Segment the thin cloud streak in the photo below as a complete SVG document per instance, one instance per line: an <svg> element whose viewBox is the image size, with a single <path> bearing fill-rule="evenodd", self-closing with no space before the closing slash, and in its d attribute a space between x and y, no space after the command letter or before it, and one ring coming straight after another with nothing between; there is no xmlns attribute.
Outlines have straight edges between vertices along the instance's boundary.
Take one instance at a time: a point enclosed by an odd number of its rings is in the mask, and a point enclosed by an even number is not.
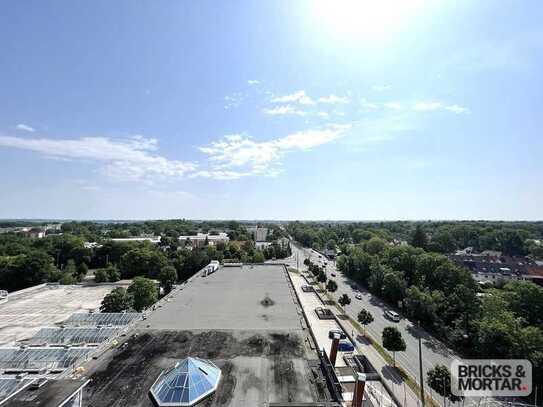
<svg viewBox="0 0 543 407"><path fill-rule="evenodd" d="M195 163L168 159L151 153L157 150L157 139L140 136L115 140L104 137L85 137L77 139L61 139L39 138L29 139L10 136L0 136L0 147L5 147L33 151L42 154L47 157L72 160L87 160L102 163L101 172L115 179L132 181L141 180L150 180L156 177L163 178L168 177L181 177L189 172L194 171L197 167Z"/></svg>
<svg viewBox="0 0 543 407"><path fill-rule="evenodd" d="M34 128L28 125L24 124L18 124L14 127L18 130L29 132L33 132L32 133L36 131Z"/></svg>

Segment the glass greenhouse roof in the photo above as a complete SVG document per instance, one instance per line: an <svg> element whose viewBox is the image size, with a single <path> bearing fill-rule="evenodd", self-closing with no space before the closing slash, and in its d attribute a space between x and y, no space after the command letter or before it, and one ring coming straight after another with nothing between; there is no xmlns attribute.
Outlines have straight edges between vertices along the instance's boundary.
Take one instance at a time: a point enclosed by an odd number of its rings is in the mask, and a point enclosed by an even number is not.
<svg viewBox="0 0 543 407"><path fill-rule="evenodd" d="M151 395L156 403L160 406L192 406L206 397L215 391L218 385L220 379L221 373L219 368L211 362L203 359L189 357L179 362L175 367L168 371L162 373L153 385L150 390Z"/></svg>

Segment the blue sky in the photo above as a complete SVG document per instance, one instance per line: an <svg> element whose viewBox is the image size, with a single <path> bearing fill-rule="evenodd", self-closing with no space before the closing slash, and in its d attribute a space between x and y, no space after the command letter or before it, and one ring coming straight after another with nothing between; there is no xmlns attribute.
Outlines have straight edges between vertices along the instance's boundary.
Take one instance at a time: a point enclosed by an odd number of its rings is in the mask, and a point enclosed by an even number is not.
<svg viewBox="0 0 543 407"><path fill-rule="evenodd" d="M95 1L91 2L47 1L3 2L0 17L0 218L150 219L157 218L324 219L542 219L543 117L543 7L539 1L434 1L430 0L382 1L283 1Z"/></svg>

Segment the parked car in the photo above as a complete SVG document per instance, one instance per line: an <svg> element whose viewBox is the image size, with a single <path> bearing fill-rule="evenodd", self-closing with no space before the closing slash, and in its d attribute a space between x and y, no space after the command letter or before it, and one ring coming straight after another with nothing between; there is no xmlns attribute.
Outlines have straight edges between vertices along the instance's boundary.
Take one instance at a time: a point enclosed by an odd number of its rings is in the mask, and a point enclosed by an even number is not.
<svg viewBox="0 0 543 407"><path fill-rule="evenodd" d="M394 322L399 322L400 320L400 315L394 311L388 310L386 311L385 312L385 317Z"/></svg>
<svg viewBox="0 0 543 407"><path fill-rule="evenodd" d="M333 277L336 277L336 274L335 273L331 273L332 278Z"/></svg>
<svg viewBox="0 0 543 407"><path fill-rule="evenodd" d="M355 296L356 299L361 300L362 300L362 295L359 293L358 292Z"/></svg>
<svg viewBox="0 0 543 407"><path fill-rule="evenodd" d="M342 352L351 352L355 349L353 345L350 341L344 340L339 342L338 350Z"/></svg>
<svg viewBox="0 0 543 407"><path fill-rule="evenodd" d="M340 335L340 339L345 339L346 337L345 333L340 329L333 329L329 331L329 339L333 339L334 334L338 334Z"/></svg>

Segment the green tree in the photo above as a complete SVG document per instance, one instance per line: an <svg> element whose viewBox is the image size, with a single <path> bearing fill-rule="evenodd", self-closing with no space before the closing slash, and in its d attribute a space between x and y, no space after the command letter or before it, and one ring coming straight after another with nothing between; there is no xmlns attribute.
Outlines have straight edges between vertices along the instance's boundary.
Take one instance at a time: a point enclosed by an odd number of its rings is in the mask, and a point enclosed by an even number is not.
<svg viewBox="0 0 543 407"><path fill-rule="evenodd" d="M85 262L81 262L77 267L76 272L77 280L80 281L84 279L88 272L88 267L86 263Z"/></svg>
<svg viewBox="0 0 543 407"><path fill-rule="evenodd" d="M305 258L303 262L304 265L309 266L311 262L309 258Z"/></svg>
<svg viewBox="0 0 543 407"><path fill-rule="evenodd" d="M42 283L47 281L55 270L53 263L52 258L44 252L39 250L31 250L26 254L19 256L13 261L12 268L13 273L10 273L9 281L3 287L15 289L24 288Z"/></svg>
<svg viewBox="0 0 543 407"><path fill-rule="evenodd" d="M371 292L381 297L383 287L385 274L393 271L386 266L385 266L378 261L374 261L370 267L370 275L368 281L368 287Z"/></svg>
<svg viewBox="0 0 543 407"><path fill-rule="evenodd" d="M77 281L73 274L72 274L68 272L63 272L61 277L60 280L60 284L63 285L71 285L76 284Z"/></svg>
<svg viewBox="0 0 543 407"><path fill-rule="evenodd" d="M116 313L126 311L133 307L133 298L128 294L127 290L121 287L119 287L114 289L104 297L100 307L100 311L106 313Z"/></svg>
<svg viewBox="0 0 543 407"><path fill-rule="evenodd" d="M406 284L403 273L396 271L389 271L384 274L382 289L382 294L384 299L392 303L396 303L399 301L403 300L404 296L405 296Z"/></svg>
<svg viewBox="0 0 543 407"><path fill-rule="evenodd" d="M449 369L444 365L437 365L430 369L427 373L427 383L432 389L445 398L449 398L448 399L453 402L461 401L461 398L451 393L451 375Z"/></svg>
<svg viewBox="0 0 543 407"><path fill-rule="evenodd" d="M101 283L106 282L109 280L108 275L105 269L99 269L95 271L94 276L94 281L97 283Z"/></svg>
<svg viewBox="0 0 543 407"><path fill-rule="evenodd" d="M144 309L155 303L158 299L158 291L156 285L154 281L150 279L142 277L134 277L132 284L128 288L128 292L133 298L133 307L136 311L140 312Z"/></svg>
<svg viewBox="0 0 543 407"><path fill-rule="evenodd" d="M524 240L522 238L519 232L514 230L508 230L506 231L502 231L498 236L503 254L513 256L521 256L525 254Z"/></svg>
<svg viewBox="0 0 543 407"><path fill-rule="evenodd" d="M366 251L367 252L371 255L375 255L379 254L384 251L385 247L386 249L387 244L384 240L377 237L373 237L365 243L365 247Z"/></svg>
<svg viewBox="0 0 543 407"><path fill-rule="evenodd" d="M406 343L402 337L401 332L395 327L385 327L382 333L382 337L383 347L393 353L394 367L395 365L395 353L399 351L405 351L406 347Z"/></svg>
<svg viewBox="0 0 543 407"><path fill-rule="evenodd" d="M63 271L65 273L75 276L77 275L77 269L75 263L73 259L69 259L71 260L68 260L66 266Z"/></svg>
<svg viewBox="0 0 543 407"><path fill-rule="evenodd" d="M336 291L337 291L338 287L337 283L333 280L328 280L328 282L326 285L327 292L328 291L332 293Z"/></svg>
<svg viewBox="0 0 543 407"><path fill-rule="evenodd" d="M436 311L436 305L433 297L428 291L419 289L417 286L411 286L406 291L406 296L404 303L407 313L410 317L417 321L422 325L431 326L437 318Z"/></svg>
<svg viewBox="0 0 543 407"><path fill-rule="evenodd" d="M338 300L338 302L345 310L345 306L350 304L351 302L351 301L350 297L346 294L342 294Z"/></svg>
<svg viewBox="0 0 543 407"><path fill-rule="evenodd" d="M110 264L105 270L107 274L108 281L111 282L115 282L120 280L121 279L121 275L117 268L117 267L114 266Z"/></svg>
<svg viewBox="0 0 543 407"><path fill-rule="evenodd" d="M411 243L412 246L424 249L427 247L427 238L426 234L422 228L421 224L417 224L416 228L412 236Z"/></svg>
<svg viewBox="0 0 543 407"><path fill-rule="evenodd" d="M264 263L265 259L265 257L262 251L260 250L255 250L253 258L253 262L256 263Z"/></svg>
<svg viewBox="0 0 543 407"><path fill-rule="evenodd" d="M172 266L165 266L160 272L158 278L162 287L163 287L165 294L169 293L172 290L173 286L177 281L178 277L176 269Z"/></svg>
<svg viewBox="0 0 543 407"><path fill-rule="evenodd" d="M366 326L373 322L375 320L374 319L371 313L365 309L362 309L359 313L357 317L358 322L364 327L364 336L366 332Z"/></svg>
<svg viewBox="0 0 543 407"><path fill-rule="evenodd" d="M327 281L327 277L324 271L320 271L317 277L317 281L320 283L325 283Z"/></svg>
<svg viewBox="0 0 543 407"><path fill-rule="evenodd" d="M437 251L443 253L453 253L456 249L456 243L452 234L447 230L441 229L436 232L432 239L428 244L428 249L432 251Z"/></svg>
<svg viewBox="0 0 543 407"><path fill-rule="evenodd" d="M144 246L132 249L126 253L121 258L119 268L123 278L131 278L137 276L144 276L152 278L156 278L162 268L168 265L168 261L164 254L153 247Z"/></svg>
<svg viewBox="0 0 543 407"><path fill-rule="evenodd" d="M507 283L504 287L505 295L510 305L512 311L518 316L523 318L531 325L539 325L543 323L543 288L529 281L516 281Z"/></svg>

